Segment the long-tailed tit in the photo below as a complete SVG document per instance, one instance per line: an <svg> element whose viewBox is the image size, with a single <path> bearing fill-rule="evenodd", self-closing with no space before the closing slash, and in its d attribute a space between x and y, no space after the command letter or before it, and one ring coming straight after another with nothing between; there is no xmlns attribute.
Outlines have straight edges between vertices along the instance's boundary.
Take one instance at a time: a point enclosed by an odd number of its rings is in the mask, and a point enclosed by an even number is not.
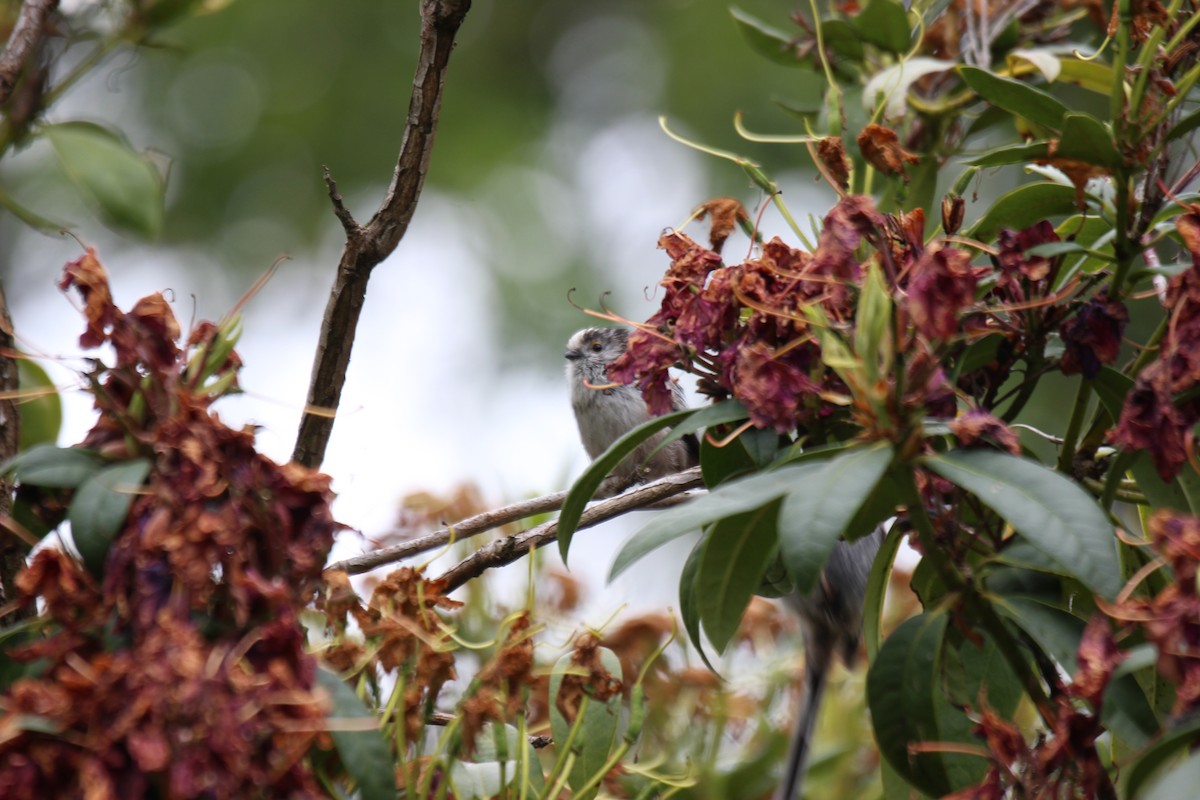
<svg viewBox="0 0 1200 800"><path fill-rule="evenodd" d="M806 664L803 694L785 774L775 796L776 800L794 800L801 792L812 732L826 682L836 654L852 667L857 655L867 579L884 534L881 528L853 543L838 541L822 573L818 586L809 595L793 594L786 597L786 603L798 613L801 621ZM567 372L575 415L586 451L595 459L623 434L651 418L642 397L633 386L612 384L607 366L625 352L629 332L619 328L586 328L573 335L566 346ZM655 478L693 466L698 460L696 449L679 439L650 456L665 432L645 443L616 470L620 486L637 479ZM682 391L677 384L673 387L673 408L685 408Z"/></svg>

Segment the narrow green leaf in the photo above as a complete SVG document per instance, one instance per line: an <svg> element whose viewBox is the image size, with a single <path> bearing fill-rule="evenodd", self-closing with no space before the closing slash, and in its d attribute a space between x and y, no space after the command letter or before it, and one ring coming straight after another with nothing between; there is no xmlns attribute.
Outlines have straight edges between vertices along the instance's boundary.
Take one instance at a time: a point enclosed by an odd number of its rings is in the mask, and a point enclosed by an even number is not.
<svg viewBox="0 0 1200 800"><path fill-rule="evenodd" d="M728 482L706 494L659 514L627 542L618 553L610 570L609 582L646 554L677 538L699 529L717 520L758 509L767 503L779 498L819 470L820 464L804 463L788 466Z"/></svg>
<svg viewBox="0 0 1200 800"><path fill-rule="evenodd" d="M965 162L966 165L981 167L993 167L1014 164L1027 163L1040 159L1046 159L1049 155L1048 141L1044 140L1014 145L1009 145L993 148Z"/></svg>
<svg viewBox="0 0 1200 800"><path fill-rule="evenodd" d="M1113 141L1112 134L1104 124L1090 115L1079 113L1068 113L1063 117L1062 132L1055 157L1075 159L1091 164L1114 169L1122 166L1123 160Z"/></svg>
<svg viewBox="0 0 1200 800"><path fill-rule="evenodd" d="M941 753L909 754L909 744L941 741L936 708L937 699L942 690L939 675L943 640L947 626L947 616L939 611L922 613L905 621L884 641L867 674L867 699L880 752L892 767L908 782L922 791L936 797L948 794L951 788Z"/></svg>
<svg viewBox="0 0 1200 800"><path fill-rule="evenodd" d="M62 424L62 405L58 391L43 368L27 357L23 357L17 360L19 387L23 394L37 392L36 396L30 396L20 402L18 408L20 420L18 451L26 451L39 444L54 444L57 440Z"/></svg>
<svg viewBox="0 0 1200 800"><path fill-rule="evenodd" d="M785 497L779 519L779 547L785 566L800 592L806 594L812 591L823 568L838 539L844 534L853 518L874 491L894 456L892 445L879 443L849 450L827 462L816 462L821 468L795 484Z"/></svg>
<svg viewBox="0 0 1200 800"><path fill-rule="evenodd" d="M656 448L656 451L688 434L692 434L710 426L741 421L748 417L748 413L743 405L735 399L730 398L715 404L695 409L694 413L682 422L674 426L668 434Z"/></svg>
<svg viewBox="0 0 1200 800"><path fill-rule="evenodd" d="M602 769L614 744L621 710L621 696L619 693L605 701L590 699L578 722L580 726L571 745L577 757L568 776L568 784L573 788L581 786ZM551 730L556 746L561 747L568 741L572 725L559 710L558 698L564 675L579 668L572 662L573 654L568 652L556 663L550 676L549 695L552 699L550 711ZM599 648L602 666L619 681L623 678L620 662L608 648ZM591 800L599 790L598 785L586 792L573 794L574 800Z"/></svg>
<svg viewBox="0 0 1200 800"><path fill-rule="evenodd" d="M980 68L960 65L959 71L964 80L973 91L990 104L1035 123L1056 130L1061 130L1064 115L1070 111L1062 102L1048 93L1023 82L999 76Z"/></svg>
<svg viewBox="0 0 1200 800"><path fill-rule="evenodd" d="M1025 539L1065 568L1092 590L1109 599L1113 599L1123 586L1116 552L1114 526L1092 497L1070 479L1033 461L992 450L959 450L922 459L922 464L953 483L966 489L1013 526Z"/></svg>
<svg viewBox="0 0 1200 800"><path fill-rule="evenodd" d="M866 6L850 21L863 40L894 54L905 54L910 46L911 32L907 14L903 5L895 0L869 0Z"/></svg>
<svg viewBox="0 0 1200 800"><path fill-rule="evenodd" d="M1023 185L998 198L965 235L990 243L1002 228L1024 229L1044 219L1071 214L1076 208L1075 191L1073 187L1055 183L1046 182Z"/></svg>
<svg viewBox="0 0 1200 800"><path fill-rule="evenodd" d="M96 207L105 223L112 227L149 239L157 236L162 229L164 210L164 183L156 168L142 155L134 151L124 139L110 130L86 122L68 122L43 127L41 132L50 142L63 170L89 203Z"/></svg>
<svg viewBox="0 0 1200 800"><path fill-rule="evenodd" d="M1169 131L1167 135L1167 140L1171 141L1189 134L1200 126L1200 109L1197 109L1179 120Z"/></svg>
<svg viewBox="0 0 1200 800"><path fill-rule="evenodd" d="M343 680L322 666L316 673L317 683L330 695L331 709L326 718L327 728L343 765L356 782L358 796L365 800L393 800L396 796L395 765L381 731L377 729L361 730L359 721L365 719L377 720L376 714L365 706L363 702ZM353 730L348 730L344 721L354 721Z"/></svg>
<svg viewBox="0 0 1200 800"><path fill-rule="evenodd" d="M698 588L696 578L708 538L704 537L698 541L685 562L680 577L680 614L691 643L709 670L717 675L717 671L710 662L704 649L698 605Z"/></svg>
<svg viewBox="0 0 1200 800"><path fill-rule="evenodd" d="M561 556L566 564L571 539L586 506L609 473L641 444L659 431L674 424L681 422L697 411L686 409L652 419L628 432L614 443L591 464L569 490L558 520L558 543Z"/></svg>
<svg viewBox="0 0 1200 800"><path fill-rule="evenodd" d="M696 579L699 616L710 641L718 652L723 652L740 625L742 615L768 567L775 558L777 534L776 523L780 504L776 501L754 511L722 519L713 525L703 552Z"/></svg>
<svg viewBox="0 0 1200 800"><path fill-rule="evenodd" d="M89 570L96 576L102 576L109 547L124 523L132 500L143 484L151 466L149 459L135 459L108 466L83 482L72 499L67 514L75 546Z"/></svg>
<svg viewBox="0 0 1200 800"><path fill-rule="evenodd" d="M96 453L80 448L60 448L50 444L41 444L19 453L0 466L0 475L13 474L19 483L48 488L75 488L101 470L103 463Z"/></svg>
<svg viewBox="0 0 1200 800"><path fill-rule="evenodd" d="M1162 766L1185 750L1193 747L1200 736L1200 718L1193 717L1185 720L1177 727L1167 732L1156 742L1138 755L1136 759L1122 770L1127 780L1125 796L1131 800L1135 800L1143 795L1143 790L1148 789L1148 783L1159 771ZM1177 798L1193 796L1195 787L1200 782L1200 777L1189 786L1189 791L1171 796L1173 800ZM1165 798L1170 795L1157 795Z"/></svg>
<svg viewBox="0 0 1200 800"><path fill-rule="evenodd" d="M882 638L882 623L884 602L896 555L907 534L900 526L892 526L881 546L871 570L868 580L864 603L863 622L863 638L869 662L874 662L878 652Z"/></svg>
<svg viewBox="0 0 1200 800"><path fill-rule="evenodd" d="M1085 61L1072 57L1068 58L1062 57L1060 61L1059 83L1070 83L1100 94L1109 95L1112 91L1113 84L1112 67L1097 61Z"/></svg>
<svg viewBox="0 0 1200 800"><path fill-rule="evenodd" d="M753 51L775 63L795 66L803 64L795 55L794 37L783 31L774 27L735 6L730 8L730 13L742 34Z"/></svg>

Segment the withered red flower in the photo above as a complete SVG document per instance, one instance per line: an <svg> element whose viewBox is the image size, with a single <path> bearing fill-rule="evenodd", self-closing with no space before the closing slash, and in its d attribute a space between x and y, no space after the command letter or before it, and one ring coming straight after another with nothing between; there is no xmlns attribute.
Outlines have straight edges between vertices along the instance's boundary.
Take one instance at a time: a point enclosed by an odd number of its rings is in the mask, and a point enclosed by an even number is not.
<svg viewBox="0 0 1200 800"><path fill-rule="evenodd" d="M839 136L829 136L817 140L816 145L817 158L837 187L844 190L848 187L850 171L852 165L847 153L843 139Z"/></svg>
<svg viewBox="0 0 1200 800"><path fill-rule="evenodd" d="M782 433L795 428L797 412L804 397L815 393L817 388L791 356L777 356L763 341L754 341L742 346L731 348L727 371L728 381L734 394L746 407L753 422L761 428L771 427Z"/></svg>
<svg viewBox="0 0 1200 800"><path fill-rule="evenodd" d="M1026 254L1028 250L1038 245L1061 241L1051 222L1044 220L1019 232L1006 228L1000 231L997 242L999 250L997 260L1003 273L1002 282L1014 281L1019 275L1033 282L1042 281L1048 277L1053 264L1052 258L1044 256Z"/></svg>
<svg viewBox="0 0 1200 800"><path fill-rule="evenodd" d="M903 175L907 182L907 176L904 171L904 164L918 164L921 158L900 145L898 136L894 130L871 122L862 130L856 140L865 160L883 173L889 175Z"/></svg>
<svg viewBox="0 0 1200 800"><path fill-rule="evenodd" d="M697 218L702 219L707 215L710 219L710 245L713 252L719 254L725 242L732 233L737 224L749 220L749 216L741 202L734 198L726 197L719 197L700 205L701 210Z"/></svg>
<svg viewBox="0 0 1200 800"><path fill-rule="evenodd" d="M1096 378L1101 366L1113 363L1118 356L1125 327L1130 316L1123 302L1108 299L1106 295L1100 295L1090 300L1073 316L1063 323L1060 332L1066 349L1061 361L1062 372L1067 375L1081 373L1088 379Z"/></svg>
<svg viewBox="0 0 1200 800"><path fill-rule="evenodd" d="M987 439L1016 456L1021 454L1019 439L1016 433L1002 421L986 411L979 409L970 409L950 422L950 430L963 446L968 448Z"/></svg>
<svg viewBox="0 0 1200 800"><path fill-rule="evenodd" d="M1140 373L1127 397L1117 426L1111 436L1112 443L1120 447L1132 450L1148 450L1158 473L1165 481L1173 480L1186 460L1185 439L1193 423L1175 403L1167 364L1160 360L1151 364Z"/></svg>
<svg viewBox="0 0 1200 800"><path fill-rule="evenodd" d="M958 331L958 313L974 301L977 277L970 263L970 256L965 250L945 245L934 244L924 250L912 266L908 289L908 308L917 330L930 339L951 339Z"/></svg>

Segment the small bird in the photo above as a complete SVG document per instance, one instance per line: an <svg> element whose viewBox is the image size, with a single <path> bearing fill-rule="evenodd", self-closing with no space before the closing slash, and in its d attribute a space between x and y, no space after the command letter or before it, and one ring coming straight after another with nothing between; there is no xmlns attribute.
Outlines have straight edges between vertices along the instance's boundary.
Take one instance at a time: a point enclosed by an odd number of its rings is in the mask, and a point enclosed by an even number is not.
<svg viewBox="0 0 1200 800"><path fill-rule="evenodd" d="M804 689L784 778L777 790L774 800L794 800L800 795L814 726L825 685L836 654L850 667L856 661L867 580L884 535L882 527L852 543L838 541L812 594L789 594L784 600L800 616L805 655ZM641 395L634 386L614 384L608 374L608 366L625 352L629 331L619 328L586 328L573 335L566 346L567 374L575 415L585 449L593 460L630 429L652 418ZM637 479L654 479L695 465L699 461L697 443L678 440L650 455L666 433L654 436L614 471L620 489ZM680 386L673 385L673 409L686 408Z"/></svg>
<svg viewBox="0 0 1200 800"><path fill-rule="evenodd" d="M564 354L568 362L566 370L573 406L583 445L589 456L595 459L625 433L650 419L651 415L640 392L633 386L614 383L608 374L608 366L626 351L629 331L622 328L595 327L578 331L568 341ZM698 447L694 437L686 436L654 451L668 434L664 431L650 438L614 469L613 479L618 490L638 481L650 480L681 471L698 463ZM676 383L672 385L674 411L686 408L682 388Z"/></svg>

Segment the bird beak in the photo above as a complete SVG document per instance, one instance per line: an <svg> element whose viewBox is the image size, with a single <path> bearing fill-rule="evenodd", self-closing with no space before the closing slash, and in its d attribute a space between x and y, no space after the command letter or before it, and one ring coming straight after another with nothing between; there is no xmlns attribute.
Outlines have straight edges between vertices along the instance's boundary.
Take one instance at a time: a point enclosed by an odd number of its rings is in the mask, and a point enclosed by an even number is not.
<svg viewBox="0 0 1200 800"><path fill-rule="evenodd" d="M573 361L582 358L582 354L580 351L568 349L564 351L564 357L569 360Z"/></svg>

